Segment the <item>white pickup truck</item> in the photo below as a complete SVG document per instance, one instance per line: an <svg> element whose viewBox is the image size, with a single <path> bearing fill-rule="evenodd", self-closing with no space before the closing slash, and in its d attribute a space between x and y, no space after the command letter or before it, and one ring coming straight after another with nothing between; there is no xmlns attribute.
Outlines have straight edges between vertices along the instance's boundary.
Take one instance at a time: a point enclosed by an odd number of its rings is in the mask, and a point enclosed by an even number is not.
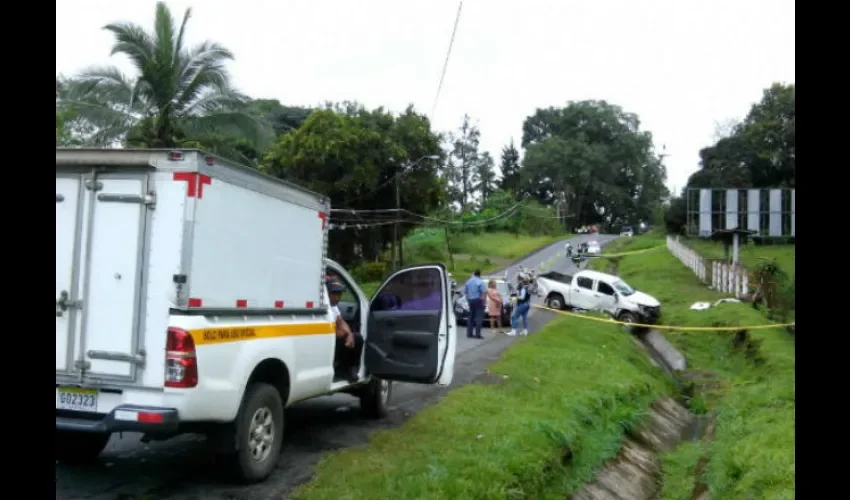
<svg viewBox="0 0 850 500"><path fill-rule="evenodd" d="M537 280L539 295L544 297L545 306L555 309L578 309L593 310L605 312L620 321L632 323L653 324L657 322L660 316L660 302L650 295L635 290L619 277L592 270L582 270L574 275L567 275L556 272L550 272L540 275Z"/></svg>
<svg viewBox="0 0 850 500"><path fill-rule="evenodd" d="M373 417L385 416L393 381L447 385L452 381L456 347L456 329L446 271L442 264L414 265L392 272L370 301L340 265L326 258L329 202L324 196L196 150L56 149L56 458L65 461L93 460L104 448L112 432L143 432L143 440L166 439L181 433L203 433L230 462L239 479L259 482L273 470L280 456L285 408L296 402L335 392L347 392L360 398L362 410ZM330 274L347 288L337 308L351 327L365 338L355 382L336 376L334 367L337 345L326 280Z"/></svg>

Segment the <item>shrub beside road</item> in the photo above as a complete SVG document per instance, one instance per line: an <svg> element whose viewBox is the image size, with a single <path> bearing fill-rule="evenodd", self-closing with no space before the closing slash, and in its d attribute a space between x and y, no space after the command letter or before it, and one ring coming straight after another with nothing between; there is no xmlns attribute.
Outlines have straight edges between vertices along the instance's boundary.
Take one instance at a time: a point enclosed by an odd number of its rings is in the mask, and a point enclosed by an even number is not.
<svg viewBox="0 0 850 500"><path fill-rule="evenodd" d="M713 498L793 498L795 481L794 428L795 394L795 351L793 338L783 329L751 330L743 341L736 342L734 332L706 331L663 331L664 335L687 357L689 367L682 380L693 389L692 408L696 413L716 413L715 437L712 441L686 443L664 457L664 499L690 499L692 491L700 483L709 490ZM657 297L663 304L663 324L713 327L768 324L764 316L747 304L723 304L705 311L691 311L689 306L696 301L715 301L723 296L709 289L664 249L658 251L624 256L619 264L619 274L633 286ZM607 252L625 252L664 244L664 236L645 235L616 241ZM768 255L778 249L769 247L762 247ZM604 258L594 266L604 268Z"/></svg>

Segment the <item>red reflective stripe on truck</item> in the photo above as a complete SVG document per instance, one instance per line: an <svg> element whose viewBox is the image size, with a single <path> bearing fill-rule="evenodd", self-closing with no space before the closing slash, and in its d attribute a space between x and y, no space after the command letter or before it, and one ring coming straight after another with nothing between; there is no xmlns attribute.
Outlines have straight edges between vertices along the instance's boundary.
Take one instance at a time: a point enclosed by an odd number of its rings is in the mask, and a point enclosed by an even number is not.
<svg viewBox="0 0 850 500"><path fill-rule="evenodd" d="M202 307L202 299L198 298L189 298L188 302L188 306L191 307Z"/></svg>
<svg viewBox="0 0 850 500"><path fill-rule="evenodd" d="M245 299L239 299L237 300L236 301L236 307L239 308L247 308L247 300Z"/></svg>
<svg viewBox="0 0 850 500"><path fill-rule="evenodd" d="M322 229L324 230L326 227L328 214L324 212L318 212L318 216L322 221Z"/></svg>
<svg viewBox="0 0 850 500"><path fill-rule="evenodd" d="M284 301L280 300L274 302L274 307L277 308L283 308L284 306Z"/></svg>
<svg viewBox="0 0 850 500"><path fill-rule="evenodd" d="M173 180L178 181L183 181L187 182L187 197L192 198L198 197L200 200L203 196L203 185L211 185L211 178L212 177L195 172L175 172L173 175Z"/></svg>
<svg viewBox="0 0 850 500"><path fill-rule="evenodd" d="M314 305L313 301L307 301L306 304L306 308L313 308L314 306Z"/></svg>
<svg viewBox="0 0 850 500"><path fill-rule="evenodd" d="M164 415L159 413L139 412L137 415L137 422L144 423L164 423Z"/></svg>

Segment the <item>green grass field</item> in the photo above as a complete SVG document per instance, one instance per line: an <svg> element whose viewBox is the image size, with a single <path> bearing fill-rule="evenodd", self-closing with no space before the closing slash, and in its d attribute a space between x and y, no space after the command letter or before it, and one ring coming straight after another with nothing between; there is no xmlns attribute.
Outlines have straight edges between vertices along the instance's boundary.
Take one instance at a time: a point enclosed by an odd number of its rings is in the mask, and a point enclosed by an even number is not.
<svg viewBox="0 0 850 500"><path fill-rule="evenodd" d="M465 281L477 268L485 275L504 268L522 256L573 235L566 233L550 236L516 235L512 233L500 232L455 235L452 239L453 252L456 256L453 263L447 252L444 232L435 230L433 232L415 235L405 241L405 265L420 262L443 262L459 283ZM359 284L367 296L371 296L379 285L378 281Z"/></svg>
<svg viewBox="0 0 850 500"><path fill-rule="evenodd" d="M739 254L741 264L751 270L755 269L761 259L775 259L780 268L791 277L795 277L795 245L757 245L750 243L741 246ZM689 238L680 240L688 246L707 258L714 259L724 259L724 247L722 243L696 238Z"/></svg>
<svg viewBox="0 0 850 500"><path fill-rule="evenodd" d="M375 432L367 445L332 454L319 463L314 480L301 487L292 498L308 500L397 498L402 499L507 499L511 498L562 499L593 478L600 465L617 454L626 430L641 422L650 403L662 394L672 393L672 385L662 377L620 327L570 318L556 320L536 334L519 341L490 370L488 380L455 389L435 405L425 409L397 429ZM566 450L573 452L570 462L563 463Z"/></svg>
<svg viewBox="0 0 850 500"><path fill-rule="evenodd" d="M705 474L700 479L709 489L713 498L743 498L786 499L794 498L795 472L794 438L795 430L795 351L793 339L782 329L750 330L754 349L749 354L732 343L733 332L703 331L664 331L665 336L688 358L689 373L707 372L716 376L714 387L699 389L694 397L693 410L717 413L716 438L709 444L689 443L662 457L665 477L662 498L666 500L689 499L695 481L694 472L697 460L704 455L709 459ZM698 281L692 272L666 251L662 250L623 257L619 265L619 274L634 287L658 298L663 304L663 324L710 327L766 324L764 316L746 304L724 304L706 311L690 311L689 306L696 301L713 301L721 297ZM618 240L606 252L627 251L662 245L665 237L658 235L644 235L636 238ZM604 260L600 259L594 266L604 267Z"/></svg>

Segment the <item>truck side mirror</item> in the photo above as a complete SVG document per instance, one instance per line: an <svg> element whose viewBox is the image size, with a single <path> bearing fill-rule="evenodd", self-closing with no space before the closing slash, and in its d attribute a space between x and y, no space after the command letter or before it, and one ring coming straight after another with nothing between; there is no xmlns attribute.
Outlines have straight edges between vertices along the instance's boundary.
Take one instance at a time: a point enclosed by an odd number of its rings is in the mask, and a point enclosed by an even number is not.
<svg viewBox="0 0 850 500"><path fill-rule="evenodd" d="M619 299L618 294L615 292L613 295L613 299L615 303L617 303Z"/></svg>

